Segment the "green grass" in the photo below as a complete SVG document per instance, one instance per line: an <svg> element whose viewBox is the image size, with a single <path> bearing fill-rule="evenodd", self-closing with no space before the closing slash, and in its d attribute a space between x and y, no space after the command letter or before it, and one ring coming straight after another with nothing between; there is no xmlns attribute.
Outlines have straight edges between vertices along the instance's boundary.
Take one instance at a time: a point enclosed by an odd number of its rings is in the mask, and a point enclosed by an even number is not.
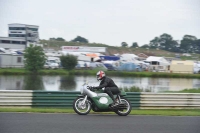
<svg viewBox="0 0 200 133"><path fill-rule="evenodd" d="M171 116L200 116L200 109L170 109L172 110L166 109L167 110L162 109L164 110L132 110L131 113L133 115L156 115Z"/></svg>
<svg viewBox="0 0 200 133"><path fill-rule="evenodd" d="M200 78L200 74L182 74L172 73L152 72L138 72L114 71L106 71L106 75L111 76L129 77L153 77L158 78L156 77L169 78ZM59 69L53 70L43 69L45 70L41 70L37 73L40 75L83 75L85 76L90 75L95 76L97 71L98 70L76 70L68 71L63 69ZM25 70L26 69L8 68L3 68L5 69L0 69L0 75L26 75L31 74L30 72Z"/></svg>
<svg viewBox="0 0 200 133"><path fill-rule="evenodd" d="M185 89L177 92L186 93L200 93L200 88L196 89Z"/></svg>
<svg viewBox="0 0 200 133"><path fill-rule="evenodd" d="M141 88L134 86L131 87L127 88L129 87L119 88L119 89L124 91L127 92L151 92L150 89ZM165 91L163 92L172 93L200 93L200 88L193 88L189 89L186 89L178 91Z"/></svg>
<svg viewBox="0 0 200 133"><path fill-rule="evenodd" d="M200 109L168 109L164 110L158 109L160 110L142 110L136 109L131 111L130 115L154 115L171 116L200 116ZM0 108L0 112L17 112L34 113L75 113L73 109L61 108ZM105 112L99 113L101 112L95 112L91 111L90 114L116 114L112 112Z"/></svg>
<svg viewBox="0 0 200 133"><path fill-rule="evenodd" d="M124 91L127 92L142 92L142 90L138 87L133 86L129 88L128 87L120 88L119 89Z"/></svg>
<svg viewBox="0 0 200 133"><path fill-rule="evenodd" d="M149 89L142 88L134 86L131 87L127 88L129 87L119 88L119 89L124 91L127 92L151 92L151 90Z"/></svg>
<svg viewBox="0 0 200 133"><path fill-rule="evenodd" d="M166 92L179 93L200 93L200 88L196 89L186 89L179 91L166 91Z"/></svg>

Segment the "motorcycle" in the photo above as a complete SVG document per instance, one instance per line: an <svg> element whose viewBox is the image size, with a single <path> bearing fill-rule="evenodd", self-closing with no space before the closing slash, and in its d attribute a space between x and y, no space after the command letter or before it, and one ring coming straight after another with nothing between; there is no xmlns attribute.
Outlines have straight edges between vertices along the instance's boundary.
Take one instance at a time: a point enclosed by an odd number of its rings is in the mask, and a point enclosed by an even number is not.
<svg viewBox="0 0 200 133"><path fill-rule="evenodd" d="M100 90L96 90L92 89L91 88L88 84L89 83L84 83L81 89L81 95L80 95L74 100L73 104L73 108L76 113L80 115L87 115L91 110L91 109L95 112L114 112L120 116L126 116L131 112L132 108L130 101L123 97L127 94L123 91L121 91L121 93L117 95L114 95L115 99L115 100L118 104L115 106L111 106L111 105L113 102L109 95L108 94L103 92L104 88Z"/></svg>

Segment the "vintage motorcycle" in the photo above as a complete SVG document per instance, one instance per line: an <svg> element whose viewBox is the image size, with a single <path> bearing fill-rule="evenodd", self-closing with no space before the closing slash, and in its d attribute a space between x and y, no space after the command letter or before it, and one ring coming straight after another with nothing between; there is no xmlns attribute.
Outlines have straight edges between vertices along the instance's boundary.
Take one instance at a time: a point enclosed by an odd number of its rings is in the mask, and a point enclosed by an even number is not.
<svg viewBox="0 0 200 133"><path fill-rule="evenodd" d="M113 107L112 105L111 107L112 102L113 102L109 95L107 93L103 93L104 88L100 90L94 90L89 86L87 82L85 83L84 83L81 89L81 95L80 95L74 100L73 104L73 108L76 113L80 115L87 115L91 110L91 109L95 112L108 112L112 111L121 116L126 116L131 112L132 108L131 104L129 100L123 97L124 96L127 94L123 91L118 95L115 95L115 99L118 103L118 105Z"/></svg>

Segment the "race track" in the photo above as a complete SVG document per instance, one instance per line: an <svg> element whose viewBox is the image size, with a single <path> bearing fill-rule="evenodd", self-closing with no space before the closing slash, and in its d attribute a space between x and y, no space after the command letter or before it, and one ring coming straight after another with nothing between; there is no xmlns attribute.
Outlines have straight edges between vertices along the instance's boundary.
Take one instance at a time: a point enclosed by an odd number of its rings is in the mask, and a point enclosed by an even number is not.
<svg viewBox="0 0 200 133"><path fill-rule="evenodd" d="M200 117L196 117L162 116L134 116L128 115L130 116L123 117L116 115L102 115L104 114L98 115L90 114L85 116L81 116L76 114L63 114L29 113L0 113L0 133L200 133Z"/></svg>

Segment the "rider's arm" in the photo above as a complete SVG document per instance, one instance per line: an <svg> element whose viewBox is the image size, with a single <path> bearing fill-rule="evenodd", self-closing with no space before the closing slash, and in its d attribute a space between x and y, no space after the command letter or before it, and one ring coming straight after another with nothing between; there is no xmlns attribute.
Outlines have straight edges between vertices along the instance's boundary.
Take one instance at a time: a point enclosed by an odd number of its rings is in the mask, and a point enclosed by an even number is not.
<svg viewBox="0 0 200 133"><path fill-rule="evenodd" d="M101 89L105 87L107 87L108 83L108 81L106 80L102 83L104 84L100 84L99 86L93 88L96 89Z"/></svg>

